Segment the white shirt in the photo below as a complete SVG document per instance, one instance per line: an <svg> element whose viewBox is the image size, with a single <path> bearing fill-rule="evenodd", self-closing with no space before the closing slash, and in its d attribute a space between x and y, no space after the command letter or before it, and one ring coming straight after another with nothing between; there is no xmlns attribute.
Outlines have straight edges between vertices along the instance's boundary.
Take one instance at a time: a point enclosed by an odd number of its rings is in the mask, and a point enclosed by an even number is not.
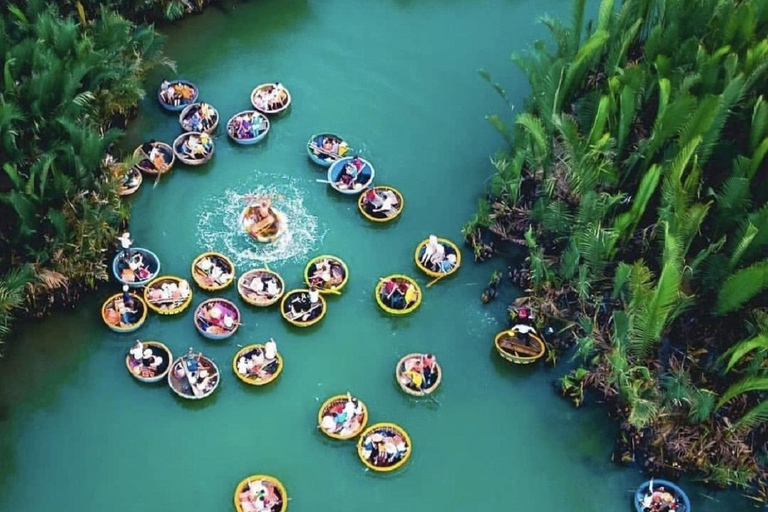
<svg viewBox="0 0 768 512"><path fill-rule="evenodd" d="M527 325L522 324L518 324L512 328L523 334L526 334L531 332L535 332L535 328Z"/></svg>
<svg viewBox="0 0 768 512"><path fill-rule="evenodd" d="M267 289L266 290L269 295L276 295L279 293L279 289L277 284L275 280L270 280L267 285Z"/></svg>

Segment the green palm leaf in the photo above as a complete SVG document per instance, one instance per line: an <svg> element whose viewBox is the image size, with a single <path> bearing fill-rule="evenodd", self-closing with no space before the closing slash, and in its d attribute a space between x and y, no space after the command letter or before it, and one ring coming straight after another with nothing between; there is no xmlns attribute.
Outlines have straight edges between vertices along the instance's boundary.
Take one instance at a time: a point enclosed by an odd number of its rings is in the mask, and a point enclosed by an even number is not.
<svg viewBox="0 0 768 512"><path fill-rule="evenodd" d="M720 409L724 404L737 396L754 391L764 391L768 390L768 377L756 376L749 376L735 383L728 388L717 403L716 406L716 410Z"/></svg>
<svg viewBox="0 0 768 512"><path fill-rule="evenodd" d="M721 287L718 293L715 308L715 312L720 315L732 312L738 309L768 286L768 260L758 262L746 268L741 269L730 276Z"/></svg>

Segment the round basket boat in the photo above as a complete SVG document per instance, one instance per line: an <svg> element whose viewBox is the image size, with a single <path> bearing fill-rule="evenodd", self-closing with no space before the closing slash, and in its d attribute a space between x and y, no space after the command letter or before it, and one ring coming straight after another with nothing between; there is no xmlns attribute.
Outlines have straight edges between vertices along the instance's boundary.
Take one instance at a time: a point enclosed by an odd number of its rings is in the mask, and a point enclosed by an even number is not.
<svg viewBox="0 0 768 512"><path fill-rule="evenodd" d="M257 111L270 115L275 115L283 112L290 106L292 98L289 91L279 83L268 83L257 86L251 93L251 103Z"/></svg>
<svg viewBox="0 0 768 512"><path fill-rule="evenodd" d="M182 398L193 400L203 399L211 395L218 387L220 380L220 372L213 360L199 353L195 355L191 347L188 353L174 361L167 378L169 386L173 392Z"/></svg>
<svg viewBox="0 0 768 512"><path fill-rule="evenodd" d="M350 195L359 194L371 184L375 175L375 170L369 161L359 157L345 157L337 160L332 164L328 170L327 177L331 187L341 193Z"/></svg>
<svg viewBox="0 0 768 512"><path fill-rule="evenodd" d="M654 479L645 482L640 485L634 493L633 500L634 507L637 512L649 512L654 509L651 506L654 493L661 503L665 502L676 507L673 512L691 512L691 507L689 499L683 490L678 486L670 481L659 479ZM671 510L673 509L667 508L663 510Z"/></svg>
<svg viewBox="0 0 768 512"><path fill-rule="evenodd" d="M285 231L287 227L287 219L283 214L270 206L269 210L276 220L270 226L262 226L263 220L259 220L258 213L258 204L250 204L243 209L240 220L243 230L253 239L262 243L271 243L278 239Z"/></svg>
<svg viewBox="0 0 768 512"><path fill-rule="evenodd" d="M200 288L207 291L217 291L225 289L234 281L235 275L235 267L233 262L226 256L220 253L212 252L206 252L197 257L193 262L191 268L192 277Z"/></svg>
<svg viewBox="0 0 768 512"><path fill-rule="evenodd" d="M130 169L126 169L124 165L116 165L113 167L113 171L120 179L120 183L118 186L118 192L120 196L127 196L136 192L140 187L143 181L143 174L135 167L131 167Z"/></svg>
<svg viewBox="0 0 768 512"><path fill-rule="evenodd" d="M144 173L155 175L168 173L173 167L176 158L172 146L162 142L154 141L145 143L136 148L133 155L139 161L135 164L135 168Z"/></svg>
<svg viewBox="0 0 768 512"><path fill-rule="evenodd" d="M373 222L382 223L390 222L399 216L403 209L404 205L404 199L401 193L397 189L387 186L375 186L364 193L360 194L358 201L358 207L362 215L367 219Z"/></svg>
<svg viewBox="0 0 768 512"><path fill-rule="evenodd" d="M543 357L546 351L546 345L538 333L534 329L527 326L515 326L510 329L503 331L497 334L494 341L494 345L502 358L513 363L520 364L530 364ZM522 331L531 329L526 335Z"/></svg>
<svg viewBox="0 0 768 512"><path fill-rule="evenodd" d="M215 146L212 138L207 133L195 132L186 132L176 138L173 144L173 150L175 155L182 163L192 166L199 166L209 161L212 157L215 151Z"/></svg>
<svg viewBox="0 0 768 512"><path fill-rule="evenodd" d="M348 393L341 395L332 396L323 403L318 412L318 428L326 435L334 439L347 440L358 436L366 426L368 419L368 413L366 405L360 400Z"/></svg>
<svg viewBox="0 0 768 512"><path fill-rule="evenodd" d="M127 255L125 251L119 251L113 259L112 266L113 277L122 284L126 284L131 287L140 287L144 286L158 276L160 269L160 261L156 254L146 248L129 248Z"/></svg>
<svg viewBox="0 0 768 512"><path fill-rule="evenodd" d="M396 424L390 423L377 423L366 429L359 438L357 448L359 459L370 469L380 472L388 472L393 471L404 465L410 457L412 449L411 441L406 431ZM394 445L396 451L393 456L387 456L386 444Z"/></svg>
<svg viewBox="0 0 768 512"><path fill-rule="evenodd" d="M377 304L386 312L395 315L403 315L408 314L416 310L422 302L422 292L415 280L405 275L394 274L381 279L375 288L374 292ZM394 282L394 288L387 290L387 282ZM408 299L406 302L406 296L411 295Z"/></svg>
<svg viewBox="0 0 768 512"><path fill-rule="evenodd" d="M340 136L330 133L320 133L312 136L309 140L307 145L307 149L309 157L314 163L324 167L330 167L332 163L341 158L349 151L349 145Z"/></svg>
<svg viewBox="0 0 768 512"><path fill-rule="evenodd" d="M210 134L217 128L220 119L218 111L211 105L207 103L202 102L200 103L194 103L187 106L182 110L179 116L179 122L183 130L189 132L202 132Z"/></svg>
<svg viewBox="0 0 768 512"><path fill-rule="evenodd" d="M270 123L267 117L263 114L254 110L247 110L238 113L231 117L227 124L227 132L230 139L239 144L246 145L251 145L256 144L265 138L270 128Z"/></svg>
<svg viewBox="0 0 768 512"><path fill-rule="evenodd" d="M222 340L228 338L236 332L241 323L241 315L239 310L235 304L228 300L219 298L212 298L204 301L196 308L194 318L195 325L199 333L210 340Z"/></svg>
<svg viewBox="0 0 768 512"><path fill-rule="evenodd" d="M424 365L425 356L430 354L412 353L405 356L399 360L396 366L395 375L397 381L402 390L409 395L420 397L430 394L438 388L442 379L442 368L433 356L434 365L434 369L428 372Z"/></svg>
<svg viewBox="0 0 768 512"><path fill-rule="evenodd" d="M441 264L444 267L437 266L433 266L428 262L423 264L422 260L426 257L427 246L431 240L428 238L419 243L414 254L414 260L419 269L432 278L442 278L454 274L459 268L461 264L461 253L457 245L445 238L436 238L438 244L442 247L444 257Z"/></svg>
<svg viewBox="0 0 768 512"><path fill-rule="evenodd" d="M158 89L157 97L160 104L164 109L171 111L178 111L182 110L189 105L195 103L199 95L199 90L193 83L182 79L170 81L164 81Z"/></svg>
<svg viewBox="0 0 768 512"><path fill-rule="evenodd" d="M123 293L118 293L108 298L103 304L101 310L102 319L109 328L116 332L125 333L135 331L145 322L147 315L147 305L141 297L135 294L130 294L130 299L132 303L126 304Z"/></svg>
<svg viewBox="0 0 768 512"><path fill-rule="evenodd" d="M349 278L349 272L345 263L338 257L327 255L323 255L314 258L309 261L304 271L304 277L305 283L309 286L314 286L319 292L324 294L333 293L339 293L347 283Z"/></svg>
<svg viewBox="0 0 768 512"><path fill-rule="evenodd" d="M258 509L255 508L254 497L261 495L265 497L266 501L262 510L273 512L286 512L288 501L288 495L282 483L274 477L267 475L253 475L243 480L237 485L234 495L234 505L237 512L251 512Z"/></svg>
<svg viewBox="0 0 768 512"><path fill-rule="evenodd" d="M237 288L241 298L248 304L258 307L267 307L276 303L283 295L285 291L285 286L282 277L276 272L263 268L251 270L241 275L238 281Z"/></svg>
<svg viewBox="0 0 768 512"><path fill-rule="evenodd" d="M155 341L140 342L142 354L138 360L132 353L136 348L136 344L126 355L126 366L130 374L139 381L147 383L152 383L161 381L169 372L173 358L172 353L168 347L162 343Z"/></svg>
<svg viewBox="0 0 768 512"><path fill-rule="evenodd" d="M294 325L300 327L307 327L316 324L325 316L327 308L326 301L322 294L318 294L318 301L312 305L309 295L311 290L303 289L297 289L289 292L283 297L280 306L281 314L285 320Z"/></svg>
<svg viewBox="0 0 768 512"><path fill-rule="evenodd" d="M181 313L188 308L192 300L192 292L187 281L179 277L173 276L162 276L156 278L147 285L144 290L144 299L150 309L161 315L173 315Z"/></svg>
<svg viewBox="0 0 768 512"><path fill-rule="evenodd" d="M275 380L281 373L283 369L283 359L279 352L275 352L275 358L271 359L265 359L266 350L265 345L259 344L253 344L244 347L236 353L233 359L232 365L235 375L242 381L247 384L257 386L263 386ZM252 367L239 367L238 363L242 357L254 363ZM254 362L252 358L258 358Z"/></svg>

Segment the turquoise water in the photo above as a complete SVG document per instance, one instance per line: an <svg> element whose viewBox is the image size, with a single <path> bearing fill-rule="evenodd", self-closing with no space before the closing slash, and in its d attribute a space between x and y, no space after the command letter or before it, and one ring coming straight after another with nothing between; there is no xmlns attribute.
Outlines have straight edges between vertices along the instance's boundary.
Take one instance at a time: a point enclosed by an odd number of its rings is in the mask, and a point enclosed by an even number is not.
<svg viewBox="0 0 768 512"><path fill-rule="evenodd" d="M620 470L608 461L615 431L599 408L577 411L551 391L559 370L511 367L492 351L492 337L502 326L505 305L517 292L507 286L495 303L484 307L478 298L492 270L503 263L474 264L468 251L459 274L426 290L421 308L411 316L392 319L378 310L372 292L378 277L399 271L427 284L411 260L417 243L431 233L461 241L460 230L492 169L487 158L503 145L483 115L504 111L506 105L476 73L481 66L502 82L512 100L521 105L528 86L509 61L510 52L524 49L545 32L534 20L544 13L568 17L571 3L563 0L323 1L268 0L227 4L168 28L167 52L178 64L178 74L196 83L222 116L213 161L199 169L179 166L155 185L149 178L133 199L130 231L137 243L160 254L164 272L189 277L189 264L197 254L209 248L225 251L243 271L264 262L282 274L289 288L300 286L304 264L312 255L330 253L345 259L352 275L342 297L330 297L328 315L317 327L302 331L285 324L276 309L256 310L242 304L244 326L230 339L217 343L204 340L194 329L191 310L170 319L151 316L135 336L110 333L99 321L98 305L118 288L114 283L70 311L22 328L3 363L0 393L0 511L231 511L234 486L247 475L267 472L286 485L292 511L388 511L397 506L430 511L496 510L599 511L629 510L630 493L642 477L635 469ZM305 155L308 136L325 130L342 134L376 166L378 183L396 186L407 199L404 214L390 226L374 226L360 217L355 202L314 181L325 176ZM326 397L350 390L367 403L372 422L389 421L402 425L412 437L413 454L405 469L384 477L363 469L352 442L333 442L315 430L317 408ZM164 341L178 355L191 345L216 359L224 378L213 397L197 404L179 400L163 385L140 385L124 370L124 352L135 337ZM290 112L275 121L265 142L253 148L230 144L222 128L227 118L249 106L249 93L256 84L276 80L288 85L294 99ZM240 196L252 191L275 192L290 220L290 232L274 246L254 246L232 220L244 204ZM240 345L276 338L286 365L277 382L261 390L242 385L231 372L231 359ZM393 380L394 365L401 356L412 351L434 351L442 365L445 378L433 401L418 401L404 395ZM131 127L128 148L149 137L170 142L181 132L175 116L162 111L150 93ZM724 504L693 485L688 487L696 511L723 510ZM196 290L192 307L211 295ZM241 304L233 288L220 294ZM156 73L148 82L154 86L164 75Z"/></svg>

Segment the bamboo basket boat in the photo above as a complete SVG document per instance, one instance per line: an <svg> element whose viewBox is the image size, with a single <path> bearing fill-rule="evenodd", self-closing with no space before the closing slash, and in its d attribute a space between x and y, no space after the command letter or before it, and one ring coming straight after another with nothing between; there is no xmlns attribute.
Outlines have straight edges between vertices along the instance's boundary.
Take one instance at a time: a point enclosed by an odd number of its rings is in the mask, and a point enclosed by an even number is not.
<svg viewBox="0 0 768 512"><path fill-rule="evenodd" d="M215 146L212 138L207 133L195 132L185 132L174 140L173 147L174 155L183 163L190 166L196 166L203 165L211 159L215 151ZM199 158L193 157L187 154L183 150L184 144L193 139L197 138L199 143L206 147L206 152Z"/></svg>
<svg viewBox="0 0 768 512"><path fill-rule="evenodd" d="M368 420L368 411L366 405L360 400L348 393L348 394L335 395L326 400L321 406L318 412L318 428L326 435L334 439L345 440L351 439L359 435L364 429ZM334 414L343 413L345 404L351 401L357 401L354 417L356 421L350 425L352 429L345 433L342 422L342 428L338 428L338 424L332 419L334 423L333 428L325 428L323 425L323 419Z"/></svg>
<svg viewBox="0 0 768 512"><path fill-rule="evenodd" d="M327 180L332 188L340 193L350 195L359 194L364 190L371 185L375 176L375 170L371 163L363 158L355 157L345 157L337 160L329 167L327 175ZM363 164L353 182L348 186L341 188L340 181L341 177L345 170L347 164L352 165L352 161L358 158Z"/></svg>
<svg viewBox="0 0 768 512"><path fill-rule="evenodd" d="M213 133L218 126L220 118L218 111L211 105L203 102L187 105L181 112L179 116L179 122L183 130L187 132L196 132L201 131L209 134ZM195 112L201 112L204 107L208 109L210 113L210 119L206 128L201 126L202 130L197 130L193 125L191 119Z"/></svg>
<svg viewBox="0 0 768 512"><path fill-rule="evenodd" d="M250 99L252 104L257 111L269 115L276 115L282 113L290 106L292 99L291 95L288 89L284 87L283 88L286 94L286 99L279 105L281 106L271 108L263 104L263 102L259 100L258 95L261 93L267 93L273 89L279 84L275 83L265 83L267 84L262 84L253 89Z"/></svg>
<svg viewBox="0 0 768 512"><path fill-rule="evenodd" d="M259 344L253 344L244 347L236 353L233 359L232 365L235 375L243 382L250 385L258 386L262 386L272 382L280 375L283 369L283 359L279 352L276 353L275 359L266 364L260 366L256 373L243 374L238 369L238 360L242 357L249 357L256 349L260 349L264 353L265 349L265 345ZM274 369L262 376L262 370L273 365L274 362Z"/></svg>
<svg viewBox="0 0 768 512"><path fill-rule="evenodd" d="M160 261L157 255L153 252L147 249L137 247L129 249L130 258L133 263L140 259L142 263L140 267L133 270L124 257L126 251L119 251L113 259L112 266L112 273L116 280L122 284L135 288L144 286L158 276L160 269Z"/></svg>
<svg viewBox="0 0 768 512"><path fill-rule="evenodd" d="M153 383L161 381L169 372L173 358L172 353L168 347L162 343L155 341L141 342L145 350L149 349L153 356L158 356L164 359L162 363L154 370L145 367L131 355L130 350L126 355L125 363L130 374L139 381L147 383Z"/></svg>
<svg viewBox="0 0 768 512"><path fill-rule="evenodd" d="M261 231L253 232L249 227L247 223L248 219L256 218L255 211L259 206L255 204L250 204L244 208L241 217L241 225L244 231L255 240L262 243L271 243L278 239L285 231L287 227L287 218L280 212L271 207L269 209L271 213L277 219L273 229L265 233Z"/></svg>
<svg viewBox="0 0 768 512"><path fill-rule="evenodd" d="M291 324L300 327L308 327L317 323L325 316L327 309L327 305L326 300L322 294L318 294L318 304L312 305L310 310L302 316L317 309L321 310L318 314L305 320L299 320L291 316L290 310L290 306L293 300L304 294L308 297L310 290L304 289L297 289L289 292L283 296L280 307L282 317Z"/></svg>
<svg viewBox="0 0 768 512"><path fill-rule="evenodd" d="M241 324L241 315L239 310L235 304L228 300L220 298L214 298L203 301L196 309L194 316L194 322L198 332L205 337L212 340L223 340L233 335L237 330ZM216 310L220 316L223 315L223 325L218 325L212 322L219 322L210 317ZM231 325L226 326L226 318L231 318Z"/></svg>
<svg viewBox="0 0 768 512"><path fill-rule="evenodd" d="M304 281L309 286L314 286L319 292L324 294L333 293L340 293L349 280L349 273L348 268L344 261L337 257L329 255L322 255L311 259L306 266L304 272ZM312 277L318 269L317 265L326 259L330 265L330 281L326 282L321 277Z"/></svg>
<svg viewBox="0 0 768 512"><path fill-rule="evenodd" d="M283 279L278 273L265 268L261 268L248 271L240 276L237 286L240 297L248 304L258 307L267 307L272 305L279 301L285 292L285 285ZM253 279L264 279L264 278L276 280L279 291L275 295L260 294L252 288Z"/></svg>
<svg viewBox="0 0 768 512"><path fill-rule="evenodd" d="M308 157L315 163L326 168L331 166L333 162L344 156L350 149L346 141L336 134L328 133L320 133L312 136L309 140L307 146ZM329 151L322 148L323 141L327 138L331 138L332 142L338 145L338 150L335 152Z"/></svg>
<svg viewBox="0 0 768 512"><path fill-rule="evenodd" d="M150 309L161 315L173 315L181 313L188 308L192 300L192 292L187 281L177 276L162 276L156 278L148 284L144 290L144 299ZM171 293L171 297L165 297L163 289L164 284L168 286L167 293Z"/></svg>
<svg viewBox="0 0 768 512"><path fill-rule="evenodd" d="M393 315L403 315L408 314L414 311L420 306L423 296L420 288L415 280L405 275L397 274L393 274L381 279L375 288L374 293L377 304L385 311ZM415 287L416 297L402 309L394 308L387 304L382 296L384 292L383 288L388 280L394 281L398 286L403 282Z"/></svg>
<svg viewBox="0 0 768 512"><path fill-rule="evenodd" d="M241 495L248 492L251 484L257 485L260 484L267 488L267 494L278 498L275 503L270 509L271 512L284 512L286 511L289 498L286 490L282 483L276 478L268 475L259 474L250 476L239 483L235 489L234 498L234 505L237 512L247 512L241 503ZM247 495L242 497L247 500ZM270 494L270 488L274 491Z"/></svg>
<svg viewBox="0 0 768 512"><path fill-rule="evenodd" d="M128 322L124 322L120 310L125 307L124 301L122 292L108 298L103 304L101 310L102 321L112 330L116 332L123 333L133 332L143 325L146 319L148 309L146 304L140 296L135 294L130 294L135 311L131 313L126 312Z"/></svg>
<svg viewBox="0 0 768 512"><path fill-rule="evenodd" d="M133 154L134 158L139 159L135 168L144 173L154 175L167 173L171 170L175 162L176 158L172 147L165 143L156 141L143 144L136 148ZM153 149L157 149L158 155L162 157L162 163L157 163L149 158Z"/></svg>
<svg viewBox="0 0 768 512"><path fill-rule="evenodd" d="M419 243L414 254L414 260L418 268L431 278L443 278L456 273L461 265L461 253L457 245L449 240L444 238L437 238L438 243L445 249L445 258L454 253L456 259L455 263L449 271L445 272L436 271L425 265L420 261L423 255L429 240L428 238Z"/></svg>
<svg viewBox="0 0 768 512"><path fill-rule="evenodd" d="M634 493L633 500L634 507L637 512L650 512L650 508L644 506L645 497L651 494L650 490L652 485L654 490L662 488L672 496L676 505L675 512L691 512L691 507L689 499L684 491L677 485L667 480L657 479L652 479L641 484Z"/></svg>
<svg viewBox="0 0 768 512"><path fill-rule="evenodd" d="M193 92L192 97L185 99L181 99L178 104L173 104L169 103L164 99L162 94L163 90L162 84L158 89L157 96L159 102L164 109L171 111L178 111L182 110L189 105L195 103L199 95L199 89L192 82L181 79L168 81L170 87L180 84L191 88Z"/></svg>
<svg viewBox="0 0 768 512"><path fill-rule="evenodd" d="M207 291L219 291L224 289L231 285L235 277L235 268L234 264L228 257L223 254L215 252L207 252L198 256L193 262L191 266L191 272L193 279L200 288ZM222 272L215 279L212 274L216 272L214 268L219 268ZM206 263L206 259L212 265L210 266Z"/></svg>
<svg viewBox="0 0 768 512"><path fill-rule="evenodd" d="M218 387L221 376L218 368L214 361L200 353L196 357L190 347L189 353L175 360L168 374L168 385L175 394L184 399L197 400L203 399L211 395ZM205 378L209 379L207 388L202 390L198 388L199 383L194 385L192 383L192 379L202 376L205 372ZM190 368L190 364L196 365L196 370ZM197 374L195 378L193 372Z"/></svg>
<svg viewBox="0 0 768 512"><path fill-rule="evenodd" d="M442 380L442 369L435 359L435 369L436 377L429 387L421 387L419 391L415 389L408 384L413 382L408 376L404 375L407 361L411 359L420 359L426 354L416 353L412 353L405 356L398 361L395 371L395 377L401 389L406 393L413 396L420 397L430 394L438 388Z"/></svg>
<svg viewBox="0 0 768 512"><path fill-rule="evenodd" d="M369 427L363 432L358 441L357 448L359 458L369 469L379 472L391 472L401 467L407 462L410 457L412 449L411 441L406 431L401 427L392 423L378 423ZM377 434L385 438L394 438L398 445L403 444L399 447L405 449L401 452L398 448L398 453L403 453L395 460L377 464L371 460L372 453L367 455L366 452L369 451L366 447L374 443L373 436Z"/></svg>
<svg viewBox="0 0 768 512"><path fill-rule="evenodd" d="M517 364L529 364L534 362L543 357L546 351L546 346L542 338L534 329L529 333L530 345L529 347L517 336L520 331L516 325L512 329L506 330L497 334L494 340L494 346L501 357L510 362Z"/></svg>
<svg viewBox="0 0 768 512"><path fill-rule="evenodd" d="M380 194L383 193L393 194L397 202L393 206L389 211L374 212L375 208L368 198L366 193L359 194L358 205L359 210L364 217L369 220L376 223L384 223L392 221L400 215L404 207L404 199L401 193L395 188L387 186L375 186L372 190Z"/></svg>
<svg viewBox="0 0 768 512"><path fill-rule="evenodd" d="M118 194L121 196L127 196L136 192L140 187L143 181L143 176L140 170L138 170L135 166L125 170L125 166L120 165L116 165L112 167L115 175L121 178L118 188Z"/></svg>
<svg viewBox="0 0 768 512"><path fill-rule="evenodd" d="M255 110L247 110L238 113L231 117L227 124L227 134L235 143L243 145L253 145L263 140L267 135L270 129L270 121L265 115ZM257 133L251 137L241 138L237 137L237 129L236 122L240 117L241 119L245 116L251 116L251 123L255 117L260 120L260 127Z"/></svg>

